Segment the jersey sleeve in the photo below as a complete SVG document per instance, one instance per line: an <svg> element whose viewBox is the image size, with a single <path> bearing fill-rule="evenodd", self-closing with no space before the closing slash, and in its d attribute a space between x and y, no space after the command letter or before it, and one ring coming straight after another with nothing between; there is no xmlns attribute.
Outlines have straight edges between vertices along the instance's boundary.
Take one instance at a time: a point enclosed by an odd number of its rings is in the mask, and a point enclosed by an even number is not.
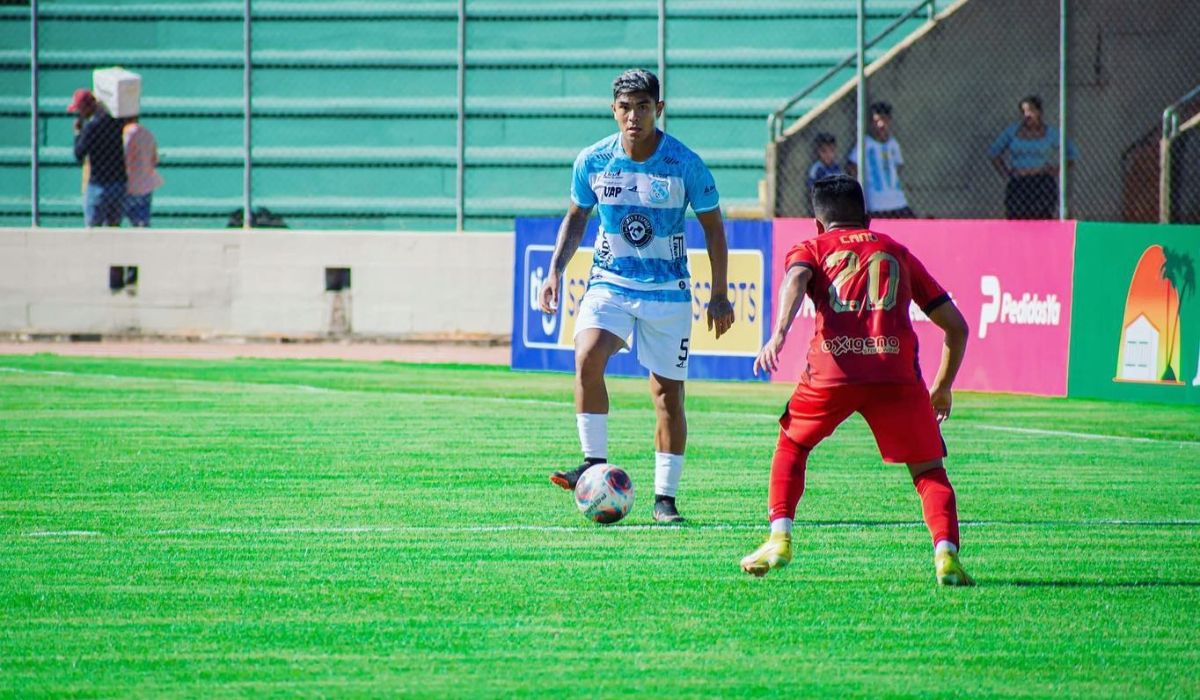
<svg viewBox="0 0 1200 700"><path fill-rule="evenodd" d="M917 257L908 252L906 256L910 277L913 301L927 314L945 302L950 300L948 293L932 276Z"/></svg>
<svg viewBox="0 0 1200 700"><path fill-rule="evenodd" d="M719 205L719 196L714 178L705 164L697 156L685 171L685 189L694 212L700 214L715 210Z"/></svg>
<svg viewBox="0 0 1200 700"><path fill-rule="evenodd" d="M598 199L591 187L590 176L587 166L587 151L583 151L576 159L573 168L571 191L571 200L579 207L589 209L593 207L598 203Z"/></svg>
<svg viewBox="0 0 1200 700"><path fill-rule="evenodd" d="M904 166L904 160L899 142L893 139L892 144L894 155L894 163L898 166Z"/></svg>
<svg viewBox="0 0 1200 700"><path fill-rule="evenodd" d="M795 266L805 266L815 270L819 266L815 253L807 243L802 243L792 247L785 257L785 262L784 267L785 271Z"/></svg>

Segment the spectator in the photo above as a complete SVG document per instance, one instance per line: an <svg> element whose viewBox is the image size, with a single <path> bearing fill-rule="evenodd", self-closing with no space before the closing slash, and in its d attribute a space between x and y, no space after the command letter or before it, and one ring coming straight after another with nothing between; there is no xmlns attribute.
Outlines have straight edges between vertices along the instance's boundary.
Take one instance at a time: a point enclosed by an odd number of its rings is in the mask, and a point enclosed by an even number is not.
<svg viewBox="0 0 1200 700"><path fill-rule="evenodd" d="M816 135L813 142L814 161L808 170L807 179L807 188L810 195L816 181L824 178L844 173L841 167L836 161L837 153L837 143L835 135L825 132L821 132Z"/></svg>
<svg viewBox="0 0 1200 700"><path fill-rule="evenodd" d="M868 214L872 217L883 218L915 218L915 214L909 207L901 184L900 175L904 163L899 144L890 131L892 120L892 106L886 102L875 102L870 107L871 120L864 149L867 167L864 187ZM858 177L857 150L857 144L850 149L846 171L852 177Z"/></svg>
<svg viewBox="0 0 1200 700"><path fill-rule="evenodd" d="M85 225L89 227L100 226L119 226L126 185L126 173L120 122L114 119L89 90L81 88L76 91L66 111L78 114L75 124L74 154L78 162L90 161L90 167L84 201Z"/></svg>
<svg viewBox="0 0 1200 700"><path fill-rule="evenodd" d="M992 144L988 153L996 170L1008 179L1005 195L1006 217L1010 219L1051 219L1057 216L1058 195L1057 178L1059 174L1058 158L1059 130L1043 121L1042 100L1032 95L1021 100L1019 105L1022 116L1021 121L1009 125ZM1073 143L1067 142L1068 164L1078 157ZM1007 164L1004 154L1008 151Z"/></svg>
<svg viewBox="0 0 1200 700"><path fill-rule="evenodd" d="M163 184L163 180L156 170L158 159L156 140L152 132L139 122L137 116L126 119L123 131L123 137L127 183L124 204L124 213L133 227L146 227L150 226L152 192Z"/></svg>

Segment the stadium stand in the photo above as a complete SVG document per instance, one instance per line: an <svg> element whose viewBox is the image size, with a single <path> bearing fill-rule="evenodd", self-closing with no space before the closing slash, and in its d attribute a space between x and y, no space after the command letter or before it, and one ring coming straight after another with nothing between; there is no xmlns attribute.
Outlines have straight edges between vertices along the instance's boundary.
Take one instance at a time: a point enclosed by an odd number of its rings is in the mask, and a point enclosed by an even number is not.
<svg viewBox="0 0 1200 700"><path fill-rule="evenodd" d="M253 207L267 207L294 227L440 229L455 227L457 3L452 0L412 2L256 2L252 3ZM70 151L72 118L63 109L74 88L90 85L92 68L119 65L143 75L142 119L157 134L166 184L155 195L156 226L222 226L242 205L242 8L241 2L59 2L39 2L39 177L41 225L79 224L79 169ZM612 132L607 95L612 78L626 66L657 66L657 10L654 2L615 0L603 3L467 1L465 185L466 229L510 230L513 215L559 215L565 204L570 165L579 149ZM672 0L667 3L665 84L668 129L698 150L715 172L728 211L762 213L759 203L766 116L783 99L845 57L854 48L854 3L846 0L793 0L726 3L707 0ZM30 212L29 93L30 7L6 5L0 9L0 225L26 225ZM913 4L912 0L871 0L869 32L889 22ZM819 102L823 93L796 106L796 116Z"/></svg>

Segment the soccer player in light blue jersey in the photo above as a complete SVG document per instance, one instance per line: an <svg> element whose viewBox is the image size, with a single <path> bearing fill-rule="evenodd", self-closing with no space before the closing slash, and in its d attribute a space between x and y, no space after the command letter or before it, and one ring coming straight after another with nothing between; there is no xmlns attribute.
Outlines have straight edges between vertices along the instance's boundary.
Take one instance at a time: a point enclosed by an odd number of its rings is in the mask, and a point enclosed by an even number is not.
<svg viewBox="0 0 1200 700"><path fill-rule="evenodd" d="M609 402L604 373L610 357L625 346L625 339L634 334L639 362L650 371L650 388L656 412L654 520L661 522L681 522L675 500L683 468L687 429L684 405L692 317L692 298L684 231L685 212L690 205L702 226L711 263L712 294L707 310L707 326L719 338L734 322L734 310L727 296L727 245L715 182L700 157L654 125L664 108L657 76L638 68L623 73L614 80L612 110L619 132L583 150L574 163L570 205L560 227L549 274L539 293L542 312L556 313L564 270L579 246L591 211L596 208L601 222L589 279L575 326L575 410L584 463L573 469L553 472L550 481L572 491L581 475L593 465L607 462Z"/></svg>

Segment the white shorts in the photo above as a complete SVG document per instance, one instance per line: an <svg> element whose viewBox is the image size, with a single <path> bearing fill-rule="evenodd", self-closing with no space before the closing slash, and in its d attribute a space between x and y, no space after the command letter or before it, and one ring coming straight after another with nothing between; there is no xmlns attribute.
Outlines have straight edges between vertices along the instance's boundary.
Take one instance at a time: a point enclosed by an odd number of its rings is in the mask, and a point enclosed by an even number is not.
<svg viewBox="0 0 1200 700"><path fill-rule="evenodd" d="M692 325L692 303L675 301L668 302L637 299L606 286L592 286L584 293L575 327L575 336L584 330L598 328L612 333L624 341L636 330L635 344L639 362L651 372L663 378L682 381L687 379L690 336Z"/></svg>

